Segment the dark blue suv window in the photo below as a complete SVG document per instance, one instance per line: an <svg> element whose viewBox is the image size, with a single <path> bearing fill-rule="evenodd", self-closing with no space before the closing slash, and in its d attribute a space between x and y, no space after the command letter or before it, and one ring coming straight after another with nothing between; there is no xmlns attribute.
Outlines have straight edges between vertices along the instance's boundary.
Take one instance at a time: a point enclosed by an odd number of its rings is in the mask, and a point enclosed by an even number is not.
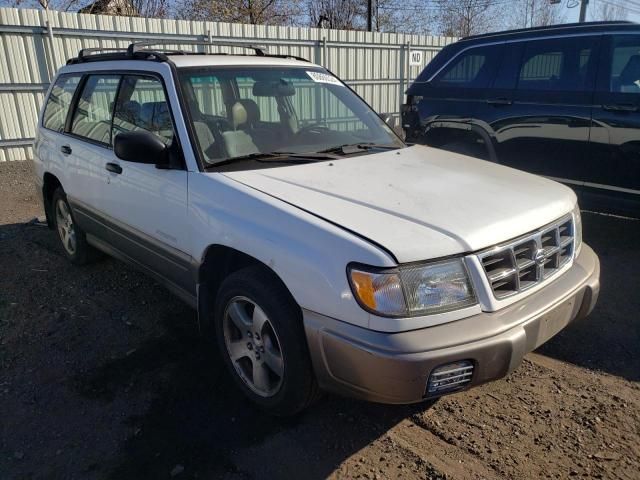
<svg viewBox="0 0 640 480"><path fill-rule="evenodd" d="M436 77L435 82L438 86L447 87L472 88L485 88L489 86L499 63L502 45L491 45L489 46L475 47L464 51L448 63Z"/></svg>
<svg viewBox="0 0 640 480"><path fill-rule="evenodd" d="M597 37L576 37L529 41L526 45L519 72L518 83L518 90L565 91L584 91L593 89L593 76L592 72L596 55Z"/></svg>

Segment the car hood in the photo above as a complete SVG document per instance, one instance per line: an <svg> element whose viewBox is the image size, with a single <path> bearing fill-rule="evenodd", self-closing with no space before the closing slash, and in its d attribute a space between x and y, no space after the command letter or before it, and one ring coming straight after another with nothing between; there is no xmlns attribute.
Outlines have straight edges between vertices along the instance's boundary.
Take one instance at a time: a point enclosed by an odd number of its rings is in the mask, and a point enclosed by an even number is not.
<svg viewBox="0 0 640 480"><path fill-rule="evenodd" d="M574 193L565 186L544 178L488 162L424 146L414 146L403 149L307 164L225 173L228 177L304 210L366 238L388 250L401 263L435 258L483 249L526 233L551 222L572 210L576 201Z"/></svg>

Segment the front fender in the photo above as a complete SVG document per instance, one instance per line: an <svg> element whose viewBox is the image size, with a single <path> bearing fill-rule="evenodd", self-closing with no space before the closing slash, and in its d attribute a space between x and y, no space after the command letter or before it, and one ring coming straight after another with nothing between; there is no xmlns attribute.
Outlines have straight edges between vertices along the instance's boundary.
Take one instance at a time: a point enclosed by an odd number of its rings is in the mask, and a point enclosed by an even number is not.
<svg viewBox="0 0 640 480"><path fill-rule="evenodd" d="M202 263L208 245L215 244L227 246L257 259L273 270L288 288L296 301L302 308L365 327L369 325L370 315L361 308L353 298L346 274L346 267L351 261L384 267L396 265L393 258L382 249L347 231L298 208L231 179L220 173L194 173L189 173L189 212L193 220L191 256Z"/></svg>

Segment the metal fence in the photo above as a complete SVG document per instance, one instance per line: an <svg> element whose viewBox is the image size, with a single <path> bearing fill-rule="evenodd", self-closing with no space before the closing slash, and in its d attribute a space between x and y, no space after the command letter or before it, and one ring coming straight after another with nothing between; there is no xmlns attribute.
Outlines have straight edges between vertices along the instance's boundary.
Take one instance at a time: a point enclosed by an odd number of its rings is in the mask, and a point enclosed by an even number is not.
<svg viewBox="0 0 640 480"><path fill-rule="evenodd" d="M265 45L270 53L297 55L306 58L331 70L359 93L377 112L397 115L408 85L441 48L456 39L444 37L287 27L93 15L37 10L1 8L0 13L0 161L22 160L31 158L33 137L39 109L50 81L57 69L82 48L97 47L126 47L131 41L146 40L175 40L174 48L194 48L180 43L193 41L230 42L239 46L254 43ZM211 51L231 53L244 53L240 47L206 47Z"/></svg>

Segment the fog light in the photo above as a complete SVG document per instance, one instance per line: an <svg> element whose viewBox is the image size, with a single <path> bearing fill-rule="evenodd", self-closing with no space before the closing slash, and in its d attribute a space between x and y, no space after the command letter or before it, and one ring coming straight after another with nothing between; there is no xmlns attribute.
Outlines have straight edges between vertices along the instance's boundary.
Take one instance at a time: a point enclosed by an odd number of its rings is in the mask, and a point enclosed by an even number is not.
<svg viewBox="0 0 640 480"><path fill-rule="evenodd" d="M427 395L441 394L462 388L467 384L471 382L474 367L471 361L465 360L442 365L436 368L432 371L427 384Z"/></svg>

